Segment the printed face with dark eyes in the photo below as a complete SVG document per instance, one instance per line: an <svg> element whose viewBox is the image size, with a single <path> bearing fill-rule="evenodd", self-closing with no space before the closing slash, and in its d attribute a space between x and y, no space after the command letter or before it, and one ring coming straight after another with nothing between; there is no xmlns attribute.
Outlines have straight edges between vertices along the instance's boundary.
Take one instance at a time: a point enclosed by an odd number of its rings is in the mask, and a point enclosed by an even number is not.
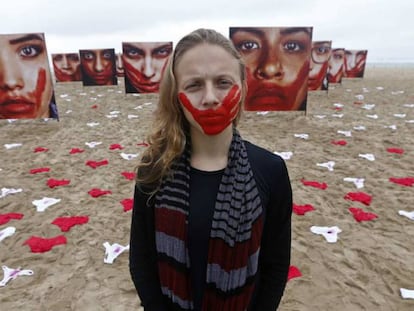
<svg viewBox="0 0 414 311"><path fill-rule="evenodd" d="M367 50L345 50L344 72L344 76L348 78L352 78L363 77L365 66L367 54Z"/></svg>
<svg viewBox="0 0 414 311"><path fill-rule="evenodd" d="M312 44L311 58L310 65L310 69L308 83L308 90L318 90L322 89L323 84L323 80L324 80L327 74L328 66L329 59L331 54L331 41L313 41Z"/></svg>
<svg viewBox="0 0 414 311"><path fill-rule="evenodd" d="M66 53L62 54L52 54L52 61L55 75L58 82L79 81L81 80L80 65L80 61L78 53Z"/></svg>
<svg viewBox="0 0 414 311"><path fill-rule="evenodd" d="M246 110L301 110L306 102L307 88L307 82L309 71L309 64L312 40L312 28L304 27L264 27L260 28L250 27L244 28L230 28L230 37L236 47L241 54L246 64L247 72L248 91L245 106Z"/></svg>
<svg viewBox="0 0 414 311"><path fill-rule="evenodd" d="M342 48L337 48L332 50L332 52L331 56L329 60L328 73L328 79L329 83L341 83L342 78L343 74L344 60L345 50Z"/></svg>
<svg viewBox="0 0 414 311"><path fill-rule="evenodd" d="M140 93L154 93L158 92L161 79L169 57L172 52L172 42L123 42L123 56L122 58L124 66L126 83L131 85L135 92Z"/></svg>
<svg viewBox="0 0 414 311"><path fill-rule="evenodd" d="M49 104L52 98L53 92L53 87L49 67L45 42L44 35L40 33L33 34L22 34L0 35L0 118L5 119L32 118L49 118Z"/></svg>
<svg viewBox="0 0 414 311"><path fill-rule="evenodd" d="M80 55L81 65L83 76L83 80L88 82L88 84L93 85L114 85L114 78L116 74L115 67L115 56L114 49L97 49L95 50L80 50Z"/></svg>

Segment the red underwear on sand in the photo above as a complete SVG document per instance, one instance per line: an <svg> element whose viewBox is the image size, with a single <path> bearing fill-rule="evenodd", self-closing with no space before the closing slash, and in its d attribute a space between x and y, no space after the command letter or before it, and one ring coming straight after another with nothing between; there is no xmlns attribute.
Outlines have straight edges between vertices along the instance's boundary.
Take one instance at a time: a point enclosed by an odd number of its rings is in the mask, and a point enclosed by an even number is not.
<svg viewBox="0 0 414 311"><path fill-rule="evenodd" d="M88 223L90 217L86 216L73 216L71 217L59 217L55 219L52 223L52 224L56 225L60 228L62 232L68 232L73 226Z"/></svg>
<svg viewBox="0 0 414 311"><path fill-rule="evenodd" d="M358 222L365 221L370 221L376 218L378 218L378 215L369 212L365 212L362 208L350 207L349 210L353 215L354 219Z"/></svg>
<svg viewBox="0 0 414 311"><path fill-rule="evenodd" d="M373 197L367 194L368 193L360 192L350 192L344 196L345 199L353 201L357 201L362 203L368 206L370 205L372 198Z"/></svg>
<svg viewBox="0 0 414 311"><path fill-rule="evenodd" d="M30 248L33 253L40 253L49 251L55 246L68 243L67 242L66 237L62 235L51 238L44 238L33 236L31 237L22 244L25 245L29 245Z"/></svg>
<svg viewBox="0 0 414 311"><path fill-rule="evenodd" d="M19 213L7 213L5 214L0 214L0 225L6 224L7 223L11 220L14 219L18 220L22 219L24 215Z"/></svg>
<svg viewBox="0 0 414 311"><path fill-rule="evenodd" d="M306 186L310 186L324 190L327 188L327 184L323 182L324 183L322 183L315 181L308 181L304 179L302 179L301 182Z"/></svg>

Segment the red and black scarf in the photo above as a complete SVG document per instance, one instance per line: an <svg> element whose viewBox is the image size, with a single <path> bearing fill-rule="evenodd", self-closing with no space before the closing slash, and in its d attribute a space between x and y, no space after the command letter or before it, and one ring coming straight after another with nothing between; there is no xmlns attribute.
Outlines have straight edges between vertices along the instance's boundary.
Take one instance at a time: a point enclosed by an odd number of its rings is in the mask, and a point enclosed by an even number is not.
<svg viewBox="0 0 414 311"><path fill-rule="evenodd" d="M235 129L229 151L228 164L224 171L217 195L210 234L206 278L206 289L201 306L203 311L246 310L249 305L254 287L254 281L257 273L263 222L263 210L259 195L247 155L246 146ZM161 187L155 198L156 247L158 255L158 268L162 293L182 310L193 310L192 292L189 272L190 264L187 239L189 203L190 161L191 145L187 143L185 150L179 160L173 165L173 173L161 183Z"/></svg>

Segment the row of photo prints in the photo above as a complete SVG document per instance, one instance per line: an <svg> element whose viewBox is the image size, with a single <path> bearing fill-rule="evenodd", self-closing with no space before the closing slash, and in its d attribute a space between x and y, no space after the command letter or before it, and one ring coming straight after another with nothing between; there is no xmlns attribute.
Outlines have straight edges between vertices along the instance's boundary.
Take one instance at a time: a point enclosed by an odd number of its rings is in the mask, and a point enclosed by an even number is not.
<svg viewBox="0 0 414 311"><path fill-rule="evenodd" d="M0 35L0 84L0 119L58 118L53 88L54 80L58 83L80 81L85 86L105 86L118 84L118 77L124 77L125 93L158 93L161 79L170 59L173 55L173 42L122 42L122 53L116 53L114 48L100 49L81 49L76 52L51 54L54 76L51 72L44 33L28 33ZM306 110L307 91L328 90L329 84L341 83L342 78L363 78L367 56L367 50L361 50L332 47L332 41L312 41L313 27L229 27L229 37L240 54L246 66L248 90L244 108L248 111L295 111Z"/></svg>

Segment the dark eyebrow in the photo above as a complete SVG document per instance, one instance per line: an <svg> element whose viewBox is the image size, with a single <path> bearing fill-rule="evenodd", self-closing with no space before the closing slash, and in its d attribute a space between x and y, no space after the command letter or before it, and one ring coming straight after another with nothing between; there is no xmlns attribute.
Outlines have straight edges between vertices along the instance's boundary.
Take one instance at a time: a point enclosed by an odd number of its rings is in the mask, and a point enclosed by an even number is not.
<svg viewBox="0 0 414 311"><path fill-rule="evenodd" d="M287 28L282 28L280 31L281 34L284 35L301 32L304 32L310 36L311 36L311 29L307 27L289 27Z"/></svg>
<svg viewBox="0 0 414 311"><path fill-rule="evenodd" d="M127 43L123 43L123 50L126 49L132 49L137 50L141 53L145 53L144 52L142 49L135 46L131 44Z"/></svg>
<svg viewBox="0 0 414 311"><path fill-rule="evenodd" d="M17 44L28 41L33 40L43 41L42 42L45 40L39 35L35 34L27 34L29 35L25 35L19 38L9 40L9 43L12 44Z"/></svg>
<svg viewBox="0 0 414 311"><path fill-rule="evenodd" d="M251 33L258 36L263 36L263 31L259 28L264 28L262 27L231 27L230 30L230 37L232 37L235 33L240 31L245 32Z"/></svg>
<svg viewBox="0 0 414 311"><path fill-rule="evenodd" d="M331 44L331 41L314 41L311 43L316 44Z"/></svg>
<svg viewBox="0 0 414 311"><path fill-rule="evenodd" d="M152 51L157 52L164 49L172 49L172 45L169 43L167 43L165 44L157 47Z"/></svg>

